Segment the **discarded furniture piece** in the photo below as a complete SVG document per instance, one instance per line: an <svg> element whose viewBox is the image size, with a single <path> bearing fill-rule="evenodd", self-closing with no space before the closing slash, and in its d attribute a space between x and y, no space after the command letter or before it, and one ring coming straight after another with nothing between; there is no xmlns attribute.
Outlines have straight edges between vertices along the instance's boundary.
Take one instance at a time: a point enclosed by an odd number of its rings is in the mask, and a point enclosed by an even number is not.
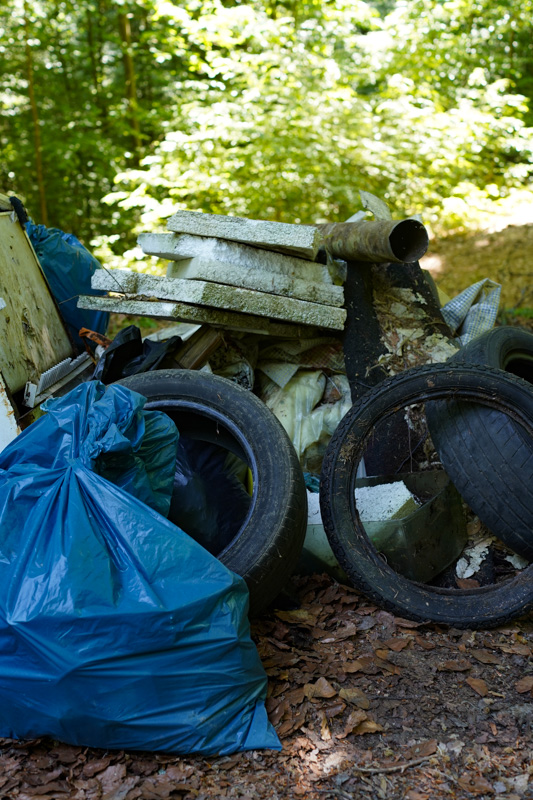
<svg viewBox="0 0 533 800"><path fill-rule="evenodd" d="M73 348L34 251L24 230L10 205L10 211L0 210L0 368L5 383L10 392L14 393L24 388L28 380L36 382L42 373L72 354Z"/></svg>
<svg viewBox="0 0 533 800"><path fill-rule="evenodd" d="M34 395L41 394L54 382L71 370L73 347L32 246L7 197L0 195L0 450L18 434L20 410L13 397L24 391L27 384L34 385ZM58 362L64 365L57 369Z"/></svg>

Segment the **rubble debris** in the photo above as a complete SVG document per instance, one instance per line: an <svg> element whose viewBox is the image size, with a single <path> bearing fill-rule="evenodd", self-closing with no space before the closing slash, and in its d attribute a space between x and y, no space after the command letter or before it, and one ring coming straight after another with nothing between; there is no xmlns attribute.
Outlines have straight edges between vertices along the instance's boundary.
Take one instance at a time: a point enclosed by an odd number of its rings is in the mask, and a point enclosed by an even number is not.
<svg viewBox="0 0 533 800"><path fill-rule="evenodd" d="M174 232L211 237L244 243L271 250L314 260L322 242L322 236L317 226L248 219L239 217L209 214L192 211L178 211L167 221L167 229Z"/></svg>
<svg viewBox="0 0 533 800"><path fill-rule="evenodd" d="M284 321L342 331L347 312L343 309L286 297L204 281L172 278L142 274L127 270L99 271L94 274L91 286L95 289L124 293L127 300L139 299L139 296L152 297L161 300L175 300L181 303L212 307L223 310L242 312Z"/></svg>
<svg viewBox="0 0 533 800"><path fill-rule="evenodd" d="M357 487L355 492L356 504L361 520L366 522L370 520L381 521L403 517L416 510L418 504L410 491L402 480L398 480L391 483L380 483L373 485Z"/></svg>
<svg viewBox="0 0 533 800"><path fill-rule="evenodd" d="M78 303L80 308L104 310L129 315L146 316L171 320L189 321L199 323L207 323L214 327L220 327L229 329L289 338L301 338L316 333L316 328L281 322L273 321L266 317L193 305L185 303L177 303L161 301L133 300L117 297L102 297L80 296Z"/></svg>
<svg viewBox="0 0 533 800"><path fill-rule="evenodd" d="M478 572L484 560L489 553L489 547L496 539L491 536L485 536L482 540L464 550L461 558L457 561L456 568L456 575L461 579L470 578Z"/></svg>
<svg viewBox="0 0 533 800"><path fill-rule="evenodd" d="M266 270L244 270L240 267L228 263L200 258L197 257L170 263L167 269L167 277L194 280L201 280L273 294L331 306L342 306L344 301L344 294L342 286L325 283L315 283L299 278L291 278Z"/></svg>
<svg viewBox="0 0 533 800"><path fill-rule="evenodd" d="M332 279L327 266L313 261L266 250L232 241L210 237L193 235L179 235L172 233L140 233L137 242L145 254L176 261L198 258L219 262L248 271L262 273L266 272L315 283L332 284Z"/></svg>

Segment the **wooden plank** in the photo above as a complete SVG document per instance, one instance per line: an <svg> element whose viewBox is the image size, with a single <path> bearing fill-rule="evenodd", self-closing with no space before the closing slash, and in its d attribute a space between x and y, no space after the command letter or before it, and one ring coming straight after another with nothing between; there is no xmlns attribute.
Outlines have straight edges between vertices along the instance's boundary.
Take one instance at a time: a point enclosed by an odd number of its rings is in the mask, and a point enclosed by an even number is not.
<svg viewBox="0 0 533 800"><path fill-rule="evenodd" d="M72 346L34 251L26 234L17 219L13 220L11 212L0 212L0 294L4 307L0 309L0 367L7 387L13 393L23 388L28 380L36 383L43 372L73 354Z"/></svg>
<svg viewBox="0 0 533 800"><path fill-rule="evenodd" d="M174 354L174 359L179 367L185 369L200 369L208 361L210 357L224 341L224 337L220 330L217 330L208 326L201 326Z"/></svg>

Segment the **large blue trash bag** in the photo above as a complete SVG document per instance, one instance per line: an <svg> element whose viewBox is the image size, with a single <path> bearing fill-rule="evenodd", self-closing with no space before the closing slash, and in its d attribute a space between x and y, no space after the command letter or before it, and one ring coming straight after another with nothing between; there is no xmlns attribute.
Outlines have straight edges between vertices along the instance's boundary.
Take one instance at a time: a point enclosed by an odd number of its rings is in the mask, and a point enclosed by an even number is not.
<svg viewBox="0 0 533 800"><path fill-rule="evenodd" d="M67 234L58 229L35 224L30 220L25 227L67 328L76 346L80 352L85 349L84 341L79 336L79 330L84 327L103 334L107 329L110 313L77 308L78 295L103 295L107 292L91 289L91 277L101 265L73 234Z"/></svg>
<svg viewBox="0 0 533 800"><path fill-rule="evenodd" d="M156 506L168 505L172 488L177 436L168 417L160 412L143 412L144 398L124 387L91 382L79 386L63 398L46 402L46 413L0 453L0 737L30 738L47 735L69 743L94 747L223 755L247 749L281 747L265 712L266 677L250 635L247 617L248 595L246 584L193 540L138 497L156 497ZM157 471L145 464L147 453L159 459ZM165 428L171 443L164 449Z"/></svg>

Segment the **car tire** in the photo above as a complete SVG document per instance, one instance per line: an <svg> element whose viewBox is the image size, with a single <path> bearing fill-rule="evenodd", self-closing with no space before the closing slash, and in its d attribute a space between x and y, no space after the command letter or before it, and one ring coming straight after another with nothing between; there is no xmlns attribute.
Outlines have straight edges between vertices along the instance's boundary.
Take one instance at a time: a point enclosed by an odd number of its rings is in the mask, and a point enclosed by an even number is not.
<svg viewBox="0 0 533 800"><path fill-rule="evenodd" d="M227 379L202 372L186 370L170 370L142 373L117 382L147 398L146 409L163 411L173 419L179 431L190 438L218 445L241 458L251 471L253 483L250 505L244 521L233 539L216 554L218 559L230 569L244 578L250 590L250 613L257 614L264 610L284 586L300 555L307 525L307 498L303 474L293 445L281 424L264 404L254 395Z"/></svg>
<svg viewBox="0 0 533 800"><path fill-rule="evenodd" d="M426 416L433 441L443 465L456 487L483 523L510 548L526 559L533 560L533 439L509 417L494 409L463 403L450 399L426 405ZM474 339L449 360L449 364L486 364L523 378L533 385L533 334L510 327L500 327L492 330ZM493 493L497 482L498 492Z"/></svg>
<svg viewBox="0 0 533 800"><path fill-rule="evenodd" d="M356 473L368 440L379 421L414 403L439 401L451 397L476 402L513 416L517 424L523 425L529 436L533 435L533 394L528 383L505 372L483 366L436 364L409 370L386 380L354 404L339 425L326 452L321 479L320 498L322 517L327 535L336 557L355 587L392 613L418 621L432 621L462 628L487 628L501 624L533 607L533 566L529 567L505 582L471 589L449 589L414 582L397 573L383 560L369 540L357 511L354 497Z"/></svg>

